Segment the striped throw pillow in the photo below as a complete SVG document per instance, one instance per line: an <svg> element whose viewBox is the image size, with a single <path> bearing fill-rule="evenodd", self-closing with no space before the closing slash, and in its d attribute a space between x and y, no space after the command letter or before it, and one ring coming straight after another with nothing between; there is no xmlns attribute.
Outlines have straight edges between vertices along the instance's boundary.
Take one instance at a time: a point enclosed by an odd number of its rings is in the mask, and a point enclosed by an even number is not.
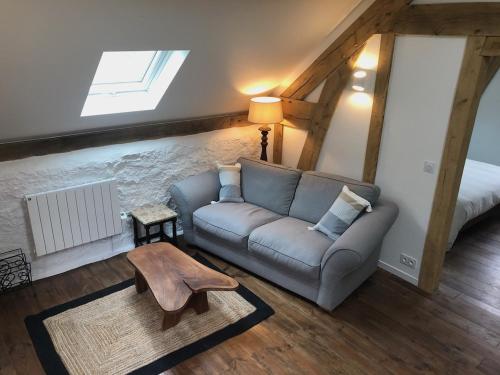
<svg viewBox="0 0 500 375"><path fill-rule="evenodd" d="M219 194L219 202L233 202L240 203L244 202L241 196L240 176L241 166L240 162L233 165L218 165L219 172L219 176L221 187Z"/></svg>
<svg viewBox="0 0 500 375"><path fill-rule="evenodd" d="M328 211L315 226L307 228L310 230L316 230L323 233L333 240L337 240L341 234L345 232L356 218L366 209L367 213L372 211L370 202L351 191L347 186L344 186L341 192Z"/></svg>

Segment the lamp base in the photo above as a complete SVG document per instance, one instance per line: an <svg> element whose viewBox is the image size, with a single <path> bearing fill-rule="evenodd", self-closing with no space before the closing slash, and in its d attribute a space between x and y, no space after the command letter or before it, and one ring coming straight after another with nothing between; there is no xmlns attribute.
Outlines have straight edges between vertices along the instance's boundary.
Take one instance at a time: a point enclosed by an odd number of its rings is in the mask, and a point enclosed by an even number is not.
<svg viewBox="0 0 500 375"><path fill-rule="evenodd" d="M261 131L261 145L262 149L260 159L264 161L268 161L267 155L267 151L266 151L268 143L268 139L267 136L271 129L269 126L263 126L259 127L259 131Z"/></svg>

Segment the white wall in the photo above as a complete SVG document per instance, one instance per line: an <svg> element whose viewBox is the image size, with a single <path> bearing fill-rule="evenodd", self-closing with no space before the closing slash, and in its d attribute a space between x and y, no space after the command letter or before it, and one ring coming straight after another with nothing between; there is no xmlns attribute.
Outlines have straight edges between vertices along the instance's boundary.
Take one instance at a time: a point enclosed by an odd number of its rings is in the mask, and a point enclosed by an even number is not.
<svg viewBox="0 0 500 375"><path fill-rule="evenodd" d="M291 71L315 46L319 45L360 0L264 0L242 1L226 0L196 1L174 0L22 0L2 0L0 16L0 139L26 138L138 123L211 115L248 109L249 97L271 90L289 75ZM188 49L191 53L155 110L81 118L80 114L102 51L141 50Z"/></svg>
<svg viewBox="0 0 500 375"><path fill-rule="evenodd" d="M362 54L366 56L371 56L375 65L370 70L364 69L370 73L368 77L370 82L366 82L366 91L360 94L351 88L353 82L349 82L340 99L325 138L316 169L323 172L337 174L356 179L362 178L366 148L372 108L374 83L376 76L376 65L378 61L380 42L380 35L374 35L368 42Z"/></svg>
<svg viewBox="0 0 500 375"><path fill-rule="evenodd" d="M448 123L465 45L465 38L402 36L397 38L390 84L376 182L381 187L382 196L395 202L400 208L399 217L384 241L381 258L381 266L416 284L425 240ZM400 264L400 255L401 251L417 259L417 268L412 270ZM436 170L434 174L423 173L423 165L425 160L436 162Z"/></svg>
<svg viewBox="0 0 500 375"><path fill-rule="evenodd" d="M468 158L500 166L500 110L499 106L500 102L500 74L497 73L482 96L476 118L468 154Z"/></svg>
<svg viewBox="0 0 500 375"><path fill-rule="evenodd" d="M295 67L289 77L285 79L275 92L278 96L296 78L337 38L372 4L375 0L362 0L346 18L313 50ZM357 161L365 155L358 156L357 151L362 151L357 147L362 140L355 140L354 144L350 140L346 142L352 147L348 155L333 152L332 143L340 142L343 135L349 136L349 132L345 132L335 140L333 131L330 131L327 135L318 166L323 170L336 173L344 173L345 169L340 162L334 160L339 156L345 160L351 161L359 169ZM351 125L360 128L370 125L365 121L369 108L354 110L352 103L349 98L353 90L345 90L339 103L338 109L332 119L331 127L336 126L337 132L341 132ZM307 135L307 131L284 127L282 164L296 168ZM317 102L324 83L323 81L306 99L308 101ZM369 43L369 50L377 55L379 36L375 36ZM359 170L355 170L353 176L359 176Z"/></svg>
<svg viewBox="0 0 500 375"><path fill-rule="evenodd" d="M376 66L369 70L369 75L366 84L366 92L362 94L357 93L351 88L352 82L350 81L343 92L329 126L318 161L316 169L323 172L338 174L352 178L361 179L363 170L367 138L371 114L373 89L376 75ZM308 132L303 130L285 127L284 134L283 157L283 164L289 166L296 167ZM376 65L378 59L380 40L380 35L374 35L368 42L362 54L370 56ZM324 82L305 99L311 102L318 102Z"/></svg>
<svg viewBox="0 0 500 375"><path fill-rule="evenodd" d="M169 198L168 190L171 184L186 177L215 167L216 162L232 163L240 156L258 157L260 153L260 133L257 126L234 128L195 135L115 145L11 161L0 163L0 251L17 248L23 248L33 260L32 268L34 277L39 278L62 272L78 266L110 257L120 252L127 251L133 248L131 224L130 220L122 222L125 229L123 234L106 239L38 258L34 257L34 248L24 195L68 187L113 178L117 180L120 205L121 210L127 212L145 203L167 202Z"/></svg>

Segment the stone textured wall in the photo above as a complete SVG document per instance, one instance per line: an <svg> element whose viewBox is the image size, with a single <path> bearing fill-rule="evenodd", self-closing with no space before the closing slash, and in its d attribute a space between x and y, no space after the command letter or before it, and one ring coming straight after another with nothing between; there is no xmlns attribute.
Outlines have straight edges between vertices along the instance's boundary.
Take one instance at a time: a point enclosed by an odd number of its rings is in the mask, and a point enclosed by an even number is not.
<svg viewBox="0 0 500 375"><path fill-rule="evenodd" d="M167 189L174 182L214 167L217 162L232 163L240 156L259 157L260 151L258 125L217 131L189 136L168 138L95 148L0 163L0 251L22 247L33 259L33 274L38 278L65 271L80 265L106 258L120 252L129 250L133 246L130 220L123 221L124 234L39 258L34 257L33 242L24 195L69 187L112 178L117 180L121 210L128 212L135 207L147 203L167 202L170 197Z"/></svg>

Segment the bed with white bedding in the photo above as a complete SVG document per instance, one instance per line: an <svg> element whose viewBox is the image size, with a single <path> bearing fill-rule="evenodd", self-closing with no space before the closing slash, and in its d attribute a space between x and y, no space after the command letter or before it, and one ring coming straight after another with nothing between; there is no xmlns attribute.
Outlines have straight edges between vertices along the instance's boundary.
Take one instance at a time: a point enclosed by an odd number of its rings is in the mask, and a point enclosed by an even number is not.
<svg viewBox="0 0 500 375"><path fill-rule="evenodd" d="M462 178L448 244L449 250L455 241L460 230L471 220L485 213L500 203L500 166L490 164L469 159L467 159L465 165Z"/></svg>

